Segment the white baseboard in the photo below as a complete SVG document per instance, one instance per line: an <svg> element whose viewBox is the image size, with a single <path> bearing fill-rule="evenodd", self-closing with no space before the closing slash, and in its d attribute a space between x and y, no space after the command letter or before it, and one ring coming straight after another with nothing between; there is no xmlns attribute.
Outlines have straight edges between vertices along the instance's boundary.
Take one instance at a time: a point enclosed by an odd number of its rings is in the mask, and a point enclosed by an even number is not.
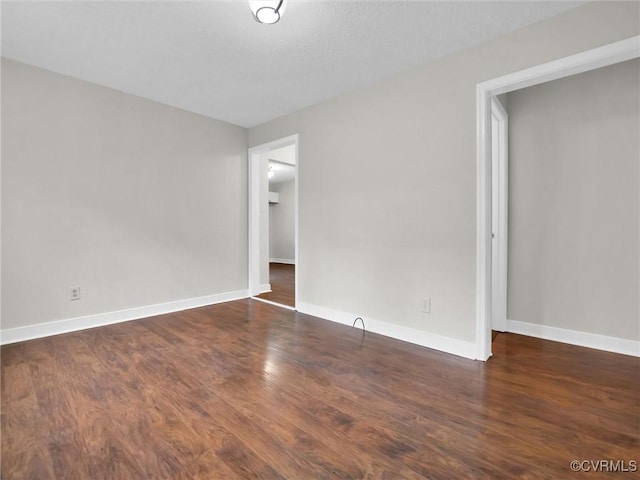
<svg viewBox="0 0 640 480"><path fill-rule="evenodd" d="M270 261L270 263L279 263L286 264L295 265L295 260L291 259L271 258Z"/></svg>
<svg viewBox="0 0 640 480"><path fill-rule="evenodd" d="M633 356L640 357L640 341L631 340L572 330L549 326L511 320L507 320L507 331L513 333L519 334L590 348Z"/></svg>
<svg viewBox="0 0 640 480"><path fill-rule="evenodd" d="M364 321L366 330L375 333L440 351L471 359L476 359L476 347L475 343L434 334L424 331L366 317L362 317ZM355 318L362 316L301 302L297 302L296 309L300 312L345 325L352 326Z"/></svg>
<svg viewBox="0 0 640 480"><path fill-rule="evenodd" d="M272 292L271 285L269 284L259 284L256 290L248 290L248 296L253 297L260 295L264 293L268 293Z"/></svg>
<svg viewBox="0 0 640 480"><path fill-rule="evenodd" d="M293 311L296 311L296 308L286 305L275 302L265 299L257 297L251 297L252 299L257 301L275 306Z"/></svg>
<svg viewBox="0 0 640 480"><path fill-rule="evenodd" d="M235 291L153 305L146 306L56 321L3 330L0 331L0 344L7 344L81 330L164 314L194 308L245 298L249 296L247 290Z"/></svg>

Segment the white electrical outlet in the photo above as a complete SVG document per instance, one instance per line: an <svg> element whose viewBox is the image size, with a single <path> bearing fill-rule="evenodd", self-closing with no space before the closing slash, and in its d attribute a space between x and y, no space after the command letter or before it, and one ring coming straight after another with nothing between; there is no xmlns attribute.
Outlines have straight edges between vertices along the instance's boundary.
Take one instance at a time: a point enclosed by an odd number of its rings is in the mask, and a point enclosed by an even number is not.
<svg viewBox="0 0 640 480"><path fill-rule="evenodd" d="M72 301L81 299L80 288L79 286L72 286L74 287L70 287L70 300Z"/></svg>
<svg viewBox="0 0 640 480"><path fill-rule="evenodd" d="M424 313L431 313L431 299L429 298L423 298L421 302L421 311Z"/></svg>

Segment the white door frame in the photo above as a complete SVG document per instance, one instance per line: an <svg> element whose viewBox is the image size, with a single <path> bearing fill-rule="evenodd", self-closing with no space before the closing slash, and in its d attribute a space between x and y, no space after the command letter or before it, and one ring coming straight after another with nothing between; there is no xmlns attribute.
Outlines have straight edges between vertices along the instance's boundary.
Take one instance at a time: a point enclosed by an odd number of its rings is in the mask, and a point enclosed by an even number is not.
<svg viewBox="0 0 640 480"><path fill-rule="evenodd" d="M491 292L492 296L491 305L491 329L503 332L507 330L507 295L508 227L508 115L499 99L494 96L491 100L491 111L492 123L491 127L492 147L492 236L492 279Z"/></svg>
<svg viewBox="0 0 640 480"><path fill-rule="evenodd" d="M640 57L640 36L635 36L630 38L546 63L480 83L476 86L477 136L477 204L476 274L476 359L486 361L491 355L491 323L492 315L491 306L492 296L491 287L492 283L491 274L492 270L491 245L492 222L491 207L492 194L491 149L491 102L493 97L516 90L596 69Z"/></svg>
<svg viewBox="0 0 640 480"><path fill-rule="evenodd" d="M261 294L260 281L260 266L261 262L260 253L260 246L262 241L260 227L260 210L261 202L269 199L260 199L260 156L269 151L293 145L295 149L295 166L294 221L295 237L294 241L295 247L295 303L298 305L298 194L299 135L295 134L254 147L248 149L248 243L248 288L250 297Z"/></svg>

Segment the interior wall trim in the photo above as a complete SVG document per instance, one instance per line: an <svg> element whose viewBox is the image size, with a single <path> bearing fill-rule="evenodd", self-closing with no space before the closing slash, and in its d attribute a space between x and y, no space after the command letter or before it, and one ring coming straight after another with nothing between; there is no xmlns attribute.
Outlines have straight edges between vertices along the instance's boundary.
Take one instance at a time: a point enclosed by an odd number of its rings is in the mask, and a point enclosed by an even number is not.
<svg viewBox="0 0 640 480"><path fill-rule="evenodd" d="M66 319L4 330L0 330L0 345L2 345L67 333L107 325L150 317L229 301L248 298L248 289L228 292L140 307Z"/></svg>
<svg viewBox="0 0 640 480"><path fill-rule="evenodd" d="M596 334L525 322L511 320L507 320L507 331L513 333L530 336L553 341L611 352L633 356L640 357L640 341L619 338Z"/></svg>
<svg viewBox="0 0 640 480"><path fill-rule="evenodd" d="M284 264L295 265L295 260L293 259L272 258L270 258L270 259L270 263L279 263Z"/></svg>
<svg viewBox="0 0 640 480"><path fill-rule="evenodd" d="M352 327L355 318L359 316L363 319L366 331L375 333L414 344L471 359L475 359L476 349L476 343L443 336L416 329L379 320L357 314L340 311L303 302L296 302L296 311Z"/></svg>

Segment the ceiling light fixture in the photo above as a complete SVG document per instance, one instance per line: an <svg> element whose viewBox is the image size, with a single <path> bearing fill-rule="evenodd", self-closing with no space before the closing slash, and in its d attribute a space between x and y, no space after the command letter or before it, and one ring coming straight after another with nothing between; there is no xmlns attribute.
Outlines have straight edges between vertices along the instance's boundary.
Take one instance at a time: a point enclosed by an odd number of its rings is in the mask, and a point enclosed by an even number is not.
<svg viewBox="0 0 640 480"><path fill-rule="evenodd" d="M260 23L269 24L273 24L278 22L286 9L287 0L249 0L249 4L255 20Z"/></svg>

